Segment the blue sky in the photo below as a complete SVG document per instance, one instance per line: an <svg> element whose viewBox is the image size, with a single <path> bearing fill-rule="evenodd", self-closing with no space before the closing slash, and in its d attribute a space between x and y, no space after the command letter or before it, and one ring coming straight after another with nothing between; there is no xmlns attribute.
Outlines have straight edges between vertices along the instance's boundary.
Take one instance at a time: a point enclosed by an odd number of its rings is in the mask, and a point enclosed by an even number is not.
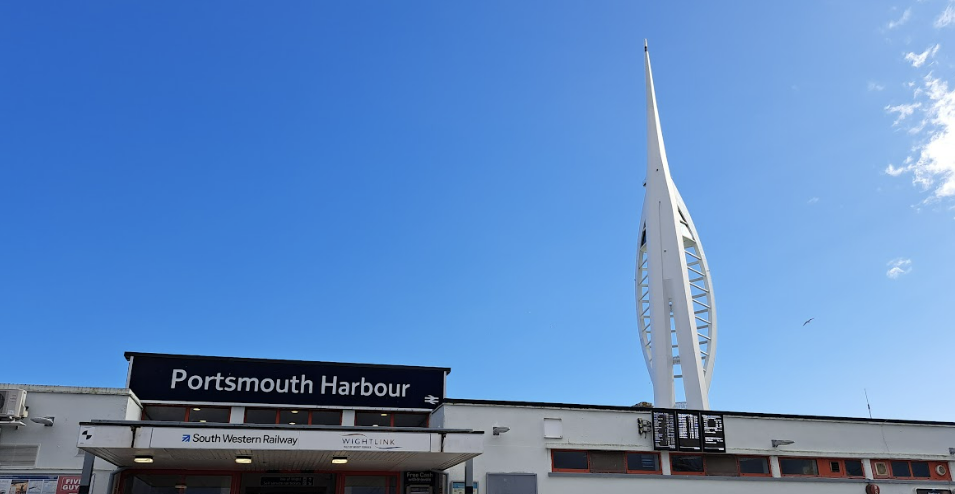
<svg viewBox="0 0 955 494"><path fill-rule="evenodd" d="M125 377L123 350L452 367L448 393L455 397L628 405L653 398L636 331L633 273L646 153L642 43L648 37L666 146L673 176L696 222L712 271L721 327L710 403L714 409L864 416L866 389L876 417L952 420L951 357L955 227L955 6L947 0L865 2L318 2L6 3L0 6L0 329L6 339L1 381L122 387Z"/></svg>

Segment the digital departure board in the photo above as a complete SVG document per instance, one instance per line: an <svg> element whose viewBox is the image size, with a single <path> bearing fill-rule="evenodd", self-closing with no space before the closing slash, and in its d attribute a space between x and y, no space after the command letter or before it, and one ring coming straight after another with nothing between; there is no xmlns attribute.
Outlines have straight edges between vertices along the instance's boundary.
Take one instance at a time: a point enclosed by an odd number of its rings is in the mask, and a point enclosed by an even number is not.
<svg viewBox="0 0 955 494"><path fill-rule="evenodd" d="M707 452L726 452L724 424L723 416L718 414L701 413L701 418L703 445L703 450Z"/></svg>
<svg viewBox="0 0 955 494"><path fill-rule="evenodd" d="M673 411L653 410L652 414L653 436L653 441L654 449L661 450L677 450L675 419L675 415Z"/></svg>
<svg viewBox="0 0 955 494"><path fill-rule="evenodd" d="M726 451L723 415L697 411L660 409L653 409L652 414L652 432L654 449L659 450L720 453Z"/></svg>
<svg viewBox="0 0 955 494"><path fill-rule="evenodd" d="M677 432L677 442L679 451L702 451L702 446L700 424L700 416L699 412L676 412Z"/></svg>

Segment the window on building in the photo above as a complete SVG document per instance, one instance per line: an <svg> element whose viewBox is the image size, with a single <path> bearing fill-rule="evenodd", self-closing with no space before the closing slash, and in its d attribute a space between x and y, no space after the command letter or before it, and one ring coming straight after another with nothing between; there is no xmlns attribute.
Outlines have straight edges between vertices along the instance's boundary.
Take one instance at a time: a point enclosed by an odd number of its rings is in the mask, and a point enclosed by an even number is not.
<svg viewBox="0 0 955 494"><path fill-rule="evenodd" d="M847 477L864 477L861 460L843 459L818 459L819 476L836 478Z"/></svg>
<svg viewBox="0 0 955 494"><path fill-rule="evenodd" d="M770 472L768 459L765 457L739 457L738 460L740 476L769 476Z"/></svg>
<svg viewBox="0 0 955 494"><path fill-rule="evenodd" d="M308 411L304 411L296 409L292 409L288 410L279 410L278 415L278 424L297 425L301 425L308 424Z"/></svg>
<svg viewBox="0 0 955 494"><path fill-rule="evenodd" d="M341 411L337 410L316 410L261 408L246 408L245 423L252 424L321 425L341 425Z"/></svg>
<svg viewBox="0 0 955 494"><path fill-rule="evenodd" d="M704 467L705 475L710 476L739 476L739 472L737 458L731 455L704 455Z"/></svg>
<svg viewBox="0 0 955 494"><path fill-rule="evenodd" d="M780 457L779 460L780 470L782 475L804 476L818 476L819 472L816 459L804 458L796 458Z"/></svg>
<svg viewBox="0 0 955 494"><path fill-rule="evenodd" d="M918 478L930 478L931 476L930 468L928 462L920 461L911 461L911 468L912 476Z"/></svg>
<svg viewBox="0 0 955 494"><path fill-rule="evenodd" d="M589 466L588 453L585 451L576 451L554 450L552 454L553 471L585 472L589 472Z"/></svg>
<svg viewBox="0 0 955 494"><path fill-rule="evenodd" d="M659 457L656 453L627 453L626 457L627 465L627 471L633 473L657 473L661 471Z"/></svg>
<svg viewBox="0 0 955 494"><path fill-rule="evenodd" d="M310 412L310 425L341 425L342 421L342 412L338 410L314 410Z"/></svg>
<svg viewBox="0 0 955 494"><path fill-rule="evenodd" d="M393 427L428 427L429 415L422 413L395 413L393 416Z"/></svg>
<svg viewBox="0 0 955 494"><path fill-rule="evenodd" d="M703 474L704 470L703 455L694 455L672 454L670 455L671 465L671 472L679 474Z"/></svg>
<svg viewBox="0 0 955 494"><path fill-rule="evenodd" d="M655 453L612 451L553 450L552 455L552 464L554 472L603 473L661 474L659 454Z"/></svg>
<svg viewBox="0 0 955 494"><path fill-rule="evenodd" d="M176 494L185 491L179 486L185 486L188 491L204 494L229 494L232 486L232 475L161 475L157 474L135 473L128 476L122 484L124 494Z"/></svg>
<svg viewBox="0 0 955 494"><path fill-rule="evenodd" d="M142 420L178 422L186 422L187 407L183 406L170 406L148 405L143 407Z"/></svg>
<svg viewBox="0 0 955 494"><path fill-rule="evenodd" d="M610 451L589 451L590 469L591 473L626 473L626 461L624 452Z"/></svg>
<svg viewBox="0 0 955 494"><path fill-rule="evenodd" d="M910 467L908 461L892 461L890 465L891 467L891 473L893 477L903 478L912 477Z"/></svg>
<svg viewBox="0 0 955 494"><path fill-rule="evenodd" d="M375 412L364 412L360 411L355 414L355 426L388 427L427 427L429 418L429 414L423 413L397 413Z"/></svg>
<svg viewBox="0 0 955 494"><path fill-rule="evenodd" d="M148 405L143 407L142 420L164 421L175 422L194 422L229 423L231 409L224 407L184 406Z"/></svg>
<svg viewBox="0 0 955 494"><path fill-rule="evenodd" d="M191 407L187 412L187 422L228 423L230 422L231 409L229 408L215 407Z"/></svg>
<svg viewBox="0 0 955 494"><path fill-rule="evenodd" d="M873 473L876 478L889 478L910 479L914 478L940 480L951 480L951 475L948 469L947 462L939 462L912 460L872 460Z"/></svg>
<svg viewBox="0 0 955 494"><path fill-rule="evenodd" d="M846 476L851 477L864 477L864 471L863 466L861 460L852 460L848 459L844 461Z"/></svg>
<svg viewBox="0 0 955 494"><path fill-rule="evenodd" d="M391 425L391 413L373 412L356 412L355 417L355 426L390 427Z"/></svg>
<svg viewBox="0 0 955 494"><path fill-rule="evenodd" d="M259 409L247 408L245 414L245 423L252 424L273 424L277 423L277 409Z"/></svg>

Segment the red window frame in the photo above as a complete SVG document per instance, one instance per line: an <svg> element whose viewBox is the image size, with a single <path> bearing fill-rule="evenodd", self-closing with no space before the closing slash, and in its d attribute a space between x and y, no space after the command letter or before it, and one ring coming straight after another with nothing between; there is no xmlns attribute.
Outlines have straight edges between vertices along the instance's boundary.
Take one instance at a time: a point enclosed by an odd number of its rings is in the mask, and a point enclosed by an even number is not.
<svg viewBox="0 0 955 494"><path fill-rule="evenodd" d="M585 450L559 449L561 450L551 450L551 466L553 472L584 473L590 473L590 458L589 451ZM576 469L556 468L554 460L555 453L559 452L575 452L584 453L587 460L587 469Z"/></svg>
<svg viewBox="0 0 955 494"><path fill-rule="evenodd" d="M952 476L948 463L945 461L916 460L892 459L871 459L873 478L880 479L926 480L945 481L952 481ZM923 462L928 464L929 468L930 477L917 477L913 476L899 477L893 475L891 463L894 462L905 462L909 464L909 471L912 472L912 462ZM882 475L878 474L876 464L879 463L884 463L886 467L886 474ZM940 465L944 468L945 474L941 476L937 470Z"/></svg>
<svg viewBox="0 0 955 494"><path fill-rule="evenodd" d="M313 413L318 412L338 412L339 417L337 425L342 425L342 420L343 414L342 410L330 409L312 409L314 410L309 410L308 415L308 424L313 426ZM333 424L321 424L324 425L335 425Z"/></svg>
<svg viewBox="0 0 955 494"><path fill-rule="evenodd" d="M190 422L190 414L194 408L198 408L228 410L228 417L225 422L204 422L207 423L230 423L231 419L232 407L196 405L166 404L156 404L144 403L141 412L140 420L147 420L145 407L181 408L184 409L184 414L182 422Z"/></svg>
<svg viewBox="0 0 955 494"><path fill-rule="evenodd" d="M736 455L737 463L737 471L741 477L772 477L771 463L768 456L750 455ZM746 473L742 472L739 462L742 459L760 459L766 462L767 469L767 473ZM704 468L705 470L705 463Z"/></svg>
<svg viewBox="0 0 955 494"><path fill-rule="evenodd" d="M384 427L395 427L395 415L415 415L426 416L425 424L423 427L427 428L430 424L430 414L421 412L381 412L370 410L356 410L355 413L357 422L357 414L362 413L378 414L381 416L387 415L389 419L389 425ZM360 426L363 427L375 427L373 426ZM407 426L398 426L402 428Z"/></svg>
<svg viewBox="0 0 955 494"><path fill-rule="evenodd" d="M820 468L819 463L820 458L812 457L781 456L777 458L780 462L783 460L811 460L815 462L816 466L816 474L789 474L783 473L782 463L779 464L780 472L781 477L819 477L821 472Z"/></svg>
<svg viewBox="0 0 955 494"><path fill-rule="evenodd" d="M215 406L193 405L187 405L186 422L190 422L190 413L196 408L202 409L206 409L227 410L228 412L225 422L202 422L205 423L231 423L232 407ZM193 423L199 423L198 421Z"/></svg>
<svg viewBox="0 0 955 494"><path fill-rule="evenodd" d="M862 461L861 459L847 458L817 458L817 468L820 477L833 478L864 478L864 466L863 469L863 475L849 475L846 468L845 461ZM832 464L834 463L838 464L839 472L832 471Z"/></svg>
<svg viewBox="0 0 955 494"><path fill-rule="evenodd" d="M701 453L672 453L671 451L670 455L670 467L671 475L679 475L702 476L706 476L705 459L705 455ZM701 461L702 471L698 472L680 472L674 471L673 466L673 459L682 456L695 456L700 457Z"/></svg>
<svg viewBox="0 0 955 494"><path fill-rule="evenodd" d="M662 475L662 459L659 453L648 451L624 451L625 459L625 466L627 474ZM651 455L656 457L656 461L657 469L653 471L647 470L630 470L627 458L629 454Z"/></svg>
<svg viewBox="0 0 955 494"><path fill-rule="evenodd" d="M337 411L339 415L339 421L338 425L341 425L342 419L342 411L334 409L309 409L287 408L277 408L273 409L267 407L263 408L247 407L242 422L248 424L248 414L250 410L275 410L275 418L273 424L283 424L280 420L281 416L281 412L289 412L296 410L302 413L306 417L306 421L303 423L298 423L295 425L312 425L312 413L320 411L322 412Z"/></svg>

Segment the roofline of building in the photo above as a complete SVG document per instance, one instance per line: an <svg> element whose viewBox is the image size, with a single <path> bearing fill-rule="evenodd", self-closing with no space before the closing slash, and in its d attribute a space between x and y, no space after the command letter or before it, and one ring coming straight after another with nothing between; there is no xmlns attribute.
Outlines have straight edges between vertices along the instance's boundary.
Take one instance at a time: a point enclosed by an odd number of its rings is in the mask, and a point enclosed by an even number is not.
<svg viewBox="0 0 955 494"><path fill-rule="evenodd" d="M128 351L123 354L127 361L132 357L140 356L164 358L189 359L236 361L262 363L308 364L314 364L329 365L341 367L354 367L417 370L423 370L442 371L447 374L451 374L451 369L447 367L413 366L403 365L381 364L353 363L283 359L252 358L240 357L213 356L173 354L168 354L141 352L132 352Z"/></svg>
<svg viewBox="0 0 955 494"><path fill-rule="evenodd" d="M135 397L134 393L128 388L98 387L71 386L53 385L22 384L10 383L0 383L0 389L22 389L28 392L43 393L85 394L104 395L131 396Z"/></svg>
<svg viewBox="0 0 955 494"><path fill-rule="evenodd" d="M134 420L91 420L78 423L82 426L118 426L141 427L176 428L215 429L258 429L281 430L312 430L382 432L404 432L474 434L485 434L484 431L468 429L451 429L420 427L384 427L362 426L307 425L232 423L171 422L165 421Z"/></svg>
<svg viewBox="0 0 955 494"><path fill-rule="evenodd" d="M447 398L442 401L442 405L508 406L513 407L521 407L567 409L613 411L650 412L655 409L650 407L576 404L541 402ZM807 415L728 411L708 410L707 412L726 416L739 417L770 418L804 420L848 422L905 424L914 425L955 426L955 422L896 419ZM660 407L655 410L665 410Z"/></svg>

